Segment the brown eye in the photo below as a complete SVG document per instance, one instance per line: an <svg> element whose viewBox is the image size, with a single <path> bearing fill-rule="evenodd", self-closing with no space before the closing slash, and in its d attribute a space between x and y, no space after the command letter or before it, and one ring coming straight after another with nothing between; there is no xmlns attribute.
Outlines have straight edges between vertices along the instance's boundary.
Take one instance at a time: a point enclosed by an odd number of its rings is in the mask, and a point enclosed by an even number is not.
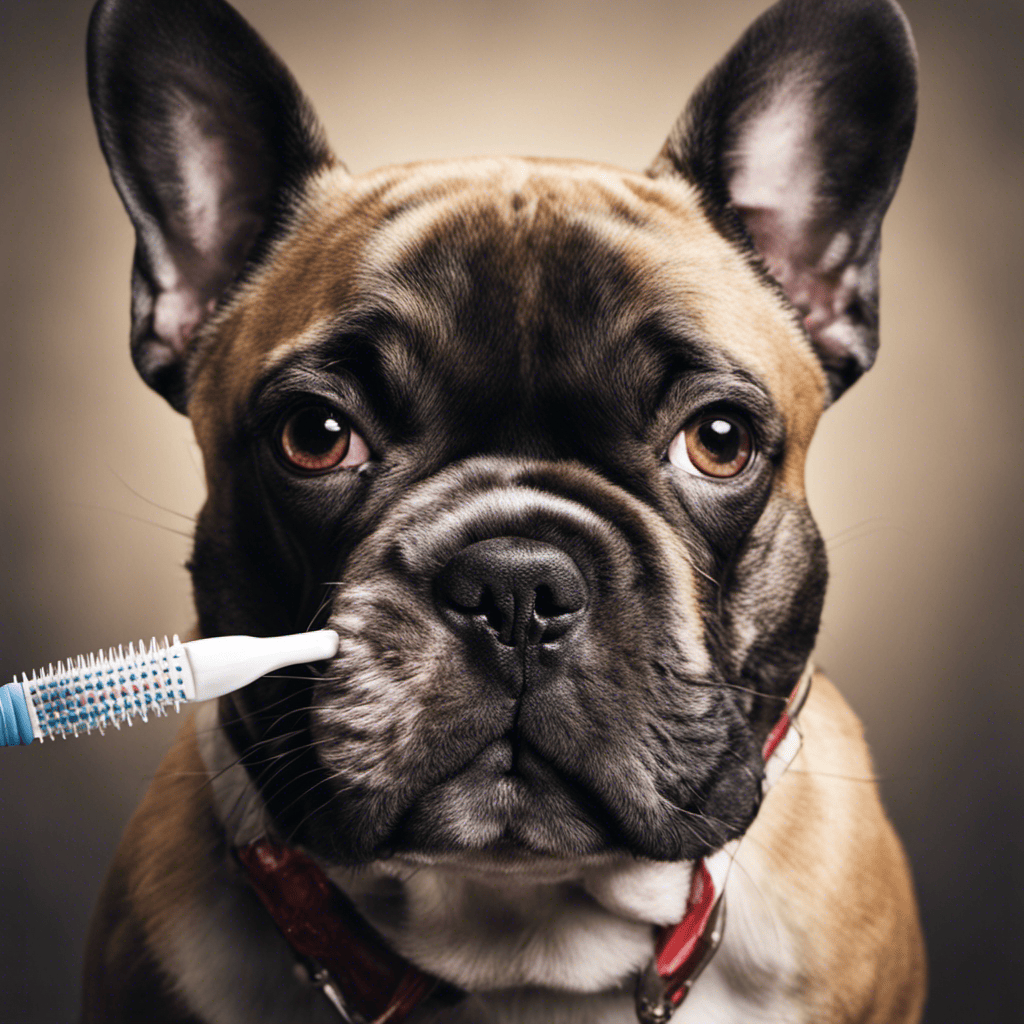
<svg viewBox="0 0 1024 1024"><path fill-rule="evenodd" d="M717 412L708 412L699 415L689 422L671 443L667 455L672 464L694 475L707 476L721 479L734 477L740 473L750 460L753 450L750 431L738 417Z"/></svg>
<svg viewBox="0 0 1024 1024"><path fill-rule="evenodd" d="M353 431L347 419L338 411L327 405L309 405L293 413L284 421L279 438L280 449L289 464L308 473L319 473L338 468L359 466L369 458L368 448L360 436Z"/></svg>

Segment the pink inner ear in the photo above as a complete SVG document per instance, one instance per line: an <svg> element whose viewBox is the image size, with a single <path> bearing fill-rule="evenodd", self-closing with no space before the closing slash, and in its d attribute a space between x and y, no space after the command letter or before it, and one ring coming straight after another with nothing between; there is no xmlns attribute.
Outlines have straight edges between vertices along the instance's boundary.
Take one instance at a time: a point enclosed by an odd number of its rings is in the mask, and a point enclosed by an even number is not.
<svg viewBox="0 0 1024 1024"><path fill-rule="evenodd" d="M241 130L229 137L216 113L203 105L183 105L173 118L173 132L179 141L174 155L178 186L168 204L164 235L151 238L151 257L157 290L153 312L153 332L179 355L202 320L213 310L218 295L236 276L264 222L263 197L267 185L260 177L258 144Z"/></svg>
<svg viewBox="0 0 1024 1024"><path fill-rule="evenodd" d="M835 329L857 295L860 282L860 267L851 261L853 242L846 232L840 231L823 243L808 229L803 236L793 237L786 232L782 218L776 210L738 207L756 248L770 272L802 315L805 327L825 354L841 357L848 353L851 340L845 331Z"/></svg>
<svg viewBox="0 0 1024 1024"><path fill-rule="evenodd" d="M795 262L804 258L806 246L803 239L814 216L822 175L820 159L812 139L813 122L811 105L797 86L779 90L762 109L750 117L728 162L734 169L728 183L733 205L740 210L758 214L761 221L757 232L769 249L759 249L764 257Z"/></svg>
<svg viewBox="0 0 1024 1024"><path fill-rule="evenodd" d="M177 352L182 352L188 339L191 335L202 316L202 312L196 300L196 294L190 289L182 288L160 292L153 308L153 332L162 340L166 342Z"/></svg>
<svg viewBox="0 0 1024 1024"><path fill-rule="evenodd" d="M179 192L180 207L173 214L174 231L193 250L207 275L227 279L238 269L263 222L267 188L262 165L265 158L261 143L242 127L229 123L225 127L223 111L200 106L184 107L174 117L174 129L179 140L176 157L177 172L181 185Z"/></svg>
<svg viewBox="0 0 1024 1024"><path fill-rule="evenodd" d="M854 326L843 318L860 291L861 268L855 260L855 243L848 233L822 221L819 198L822 188L820 157L812 142L813 123L811 106L798 87L780 90L762 111L752 116L730 159L735 169L729 183L733 204L744 219L755 247L773 276L802 315L806 327L824 359L842 360L860 344Z"/></svg>
<svg viewBox="0 0 1024 1024"><path fill-rule="evenodd" d="M186 344L200 322L212 309L215 303L214 298L202 303L194 289L186 285L159 292L153 311L153 331L159 338L167 343L178 353L183 352Z"/></svg>

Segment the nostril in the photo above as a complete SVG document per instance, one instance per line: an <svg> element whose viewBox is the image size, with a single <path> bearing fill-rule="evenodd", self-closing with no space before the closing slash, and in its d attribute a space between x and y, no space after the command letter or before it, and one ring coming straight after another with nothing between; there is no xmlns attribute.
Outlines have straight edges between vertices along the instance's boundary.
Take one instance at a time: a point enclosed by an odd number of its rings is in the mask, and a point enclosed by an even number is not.
<svg viewBox="0 0 1024 1024"><path fill-rule="evenodd" d="M542 584L536 588L534 608L536 614L545 618L550 618L562 613L563 609L558 604L550 587Z"/></svg>
<svg viewBox="0 0 1024 1024"><path fill-rule="evenodd" d="M514 608L505 610L501 607L492 587L480 582L475 573L465 571L465 565L453 559L438 578L436 587L438 602L457 621L469 623L476 622L486 626L500 637L503 643L512 643L512 616Z"/></svg>
<svg viewBox="0 0 1024 1024"><path fill-rule="evenodd" d="M542 582L536 587L534 597L534 610L536 615L542 618L555 618L567 615L573 615L583 609L587 600L587 591L580 575L576 574L565 574L552 586Z"/></svg>
<svg viewBox="0 0 1024 1024"><path fill-rule="evenodd" d="M493 594L489 588L485 588L480 601L474 609L473 613L483 618L490 627L501 634L507 618L502 612Z"/></svg>

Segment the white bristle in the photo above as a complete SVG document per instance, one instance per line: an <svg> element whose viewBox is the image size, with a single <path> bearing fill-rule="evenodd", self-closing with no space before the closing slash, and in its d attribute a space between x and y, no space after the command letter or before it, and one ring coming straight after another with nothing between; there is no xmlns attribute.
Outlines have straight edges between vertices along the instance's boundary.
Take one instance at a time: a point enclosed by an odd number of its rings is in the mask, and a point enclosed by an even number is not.
<svg viewBox="0 0 1024 1024"><path fill-rule="evenodd" d="M159 644L155 637L148 644L143 640L123 646L59 661L42 673L22 674L22 682L38 734L43 737L74 736L103 730L110 723L119 730L124 721L130 726L137 715L147 722L150 714L163 715L170 704L179 709L181 703L194 697L191 680L185 685L179 665L185 656L181 645Z"/></svg>

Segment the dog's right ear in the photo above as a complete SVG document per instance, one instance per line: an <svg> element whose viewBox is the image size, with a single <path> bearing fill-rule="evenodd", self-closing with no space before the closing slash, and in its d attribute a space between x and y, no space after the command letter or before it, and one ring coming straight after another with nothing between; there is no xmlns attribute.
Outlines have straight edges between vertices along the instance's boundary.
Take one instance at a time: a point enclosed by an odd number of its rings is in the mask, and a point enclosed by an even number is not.
<svg viewBox="0 0 1024 1024"><path fill-rule="evenodd" d="M306 101L287 69L236 11L221 0L99 0L91 16L88 41L89 93L102 149L137 234L132 283L131 357L144 380L182 413L188 404L186 358L190 337L280 221L305 178L335 162Z"/></svg>

